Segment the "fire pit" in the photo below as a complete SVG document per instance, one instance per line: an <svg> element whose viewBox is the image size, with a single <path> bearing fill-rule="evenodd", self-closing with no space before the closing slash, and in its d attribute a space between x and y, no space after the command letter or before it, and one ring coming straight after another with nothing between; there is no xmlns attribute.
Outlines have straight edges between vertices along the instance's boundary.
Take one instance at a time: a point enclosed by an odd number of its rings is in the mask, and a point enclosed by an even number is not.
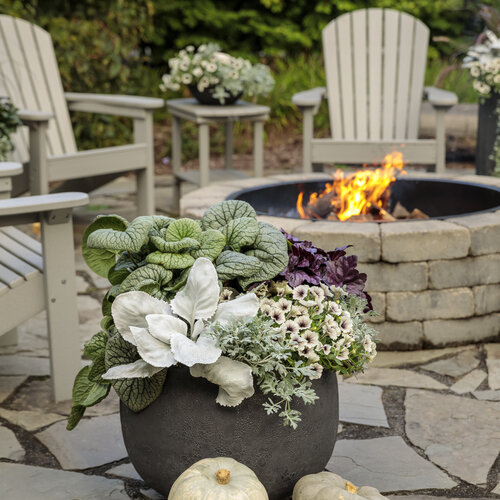
<svg viewBox="0 0 500 500"><path fill-rule="evenodd" d="M435 174L421 174L397 178L388 201L388 212L399 200L410 211L417 208L426 213L429 219L382 222L362 222L298 219L297 199L301 190L305 199L313 192L321 191L328 179L322 174L311 174L306 177L297 175L233 181L209 186L186 195L181 202L182 215L199 217L207 207L216 202L228 198L245 200L254 206L261 219L329 250L350 243L354 245L351 251L359 256L361 270L368 273L367 289L373 297L374 307L379 314L374 320L380 333L381 345L391 349L413 349L448 346L497 339L500 332L500 179L478 176L441 177Z"/></svg>

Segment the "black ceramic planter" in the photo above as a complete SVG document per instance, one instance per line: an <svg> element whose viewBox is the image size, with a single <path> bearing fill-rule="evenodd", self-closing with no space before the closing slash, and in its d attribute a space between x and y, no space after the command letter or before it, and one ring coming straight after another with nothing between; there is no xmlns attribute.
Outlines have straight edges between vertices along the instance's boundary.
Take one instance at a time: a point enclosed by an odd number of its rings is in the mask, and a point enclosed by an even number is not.
<svg viewBox="0 0 500 500"><path fill-rule="evenodd" d="M202 92L199 91L196 85L189 85L189 89L193 97L197 100L202 104L209 105L232 105L241 97L243 93L241 92L235 95L230 94L230 97L226 98L224 104L221 104L220 101L212 96L212 93L214 89L214 86L210 86Z"/></svg>
<svg viewBox="0 0 500 500"><path fill-rule="evenodd" d="M500 103L500 94L496 93L491 95L490 97L479 102L476 158L476 173L479 175L491 175L495 167L495 162L491 157L493 152L498 130L498 122L499 118L496 112L497 108Z"/></svg>
<svg viewBox="0 0 500 500"><path fill-rule="evenodd" d="M297 430L282 426L282 420L276 415L267 415L261 404L268 398L259 391L236 408L223 408L215 402L219 387L201 378L191 378L187 369L174 367L168 370L166 381L161 396L142 412L134 413L121 403L121 421L124 440L131 462L147 484L167 496L174 481L182 472L200 459L221 456L231 457L251 468L265 486L271 500L283 500L289 497L296 482L304 475L322 471L330 458L335 443L338 423L338 391L336 374L329 372L313 384L319 399L312 405L304 405L296 401L293 406L302 412L302 419Z"/></svg>

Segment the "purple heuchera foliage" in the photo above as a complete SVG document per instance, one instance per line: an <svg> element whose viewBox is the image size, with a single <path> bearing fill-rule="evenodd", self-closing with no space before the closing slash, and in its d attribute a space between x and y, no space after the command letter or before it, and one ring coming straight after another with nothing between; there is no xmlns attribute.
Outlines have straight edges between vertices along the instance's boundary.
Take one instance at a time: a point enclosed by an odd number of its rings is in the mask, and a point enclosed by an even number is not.
<svg viewBox="0 0 500 500"><path fill-rule="evenodd" d="M352 245L337 248L333 251L327 252L315 246L312 242L300 240L282 230L288 242L289 264L281 274L293 288L304 283L316 285L322 282L326 284L341 287L345 286L348 293L359 296L367 300L368 309L372 310L371 298L364 288L368 276L364 273L360 273L356 268L359 259L354 255L347 256L345 250Z"/></svg>

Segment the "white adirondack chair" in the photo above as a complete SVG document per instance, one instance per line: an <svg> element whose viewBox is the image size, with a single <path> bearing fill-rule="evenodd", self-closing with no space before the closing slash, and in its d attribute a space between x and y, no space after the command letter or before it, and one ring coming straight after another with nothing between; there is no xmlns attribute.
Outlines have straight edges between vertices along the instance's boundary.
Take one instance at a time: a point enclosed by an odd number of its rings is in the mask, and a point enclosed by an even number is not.
<svg viewBox="0 0 500 500"><path fill-rule="evenodd" d="M394 10L373 8L354 11L340 16L329 23L323 30L323 48L327 88L320 87L295 94L292 99L303 113L303 172L311 172L313 163L333 162L348 163L380 162L385 155L395 150L402 151L405 159L410 163L435 164L437 173L445 171L445 132L444 115L457 101L456 94L431 87L423 88L429 36L429 29L419 20L405 13ZM436 112L436 140L418 140L419 115L422 99L426 95ZM313 138L313 117L316 113L323 97L328 98L328 104L332 137L327 139Z"/></svg>
<svg viewBox="0 0 500 500"><path fill-rule="evenodd" d="M84 193L63 193L7 199L12 185L10 177L23 171L20 164L0 163L0 231L0 345L8 345L17 343L16 327L42 310L47 309L52 381L55 401L70 399L74 377L81 367L80 345L77 314L72 216L72 208L88 204L88 195ZM40 222L42 238L41 244L13 226Z"/></svg>
<svg viewBox="0 0 500 500"><path fill-rule="evenodd" d="M15 152L13 159L25 164L29 162L29 170L25 169L24 178L14 180L13 195L29 189L32 194L48 194L50 181L66 181L58 191L76 190L88 192L126 172L135 171L137 176L137 202L139 215L150 215L154 213L153 111L163 106L163 99L129 96L120 96L79 93L64 93L50 34L41 28L24 20L0 14L0 95L9 96L18 108L30 111L20 113L24 122L29 128L29 134L24 128L14 136ZM134 128L134 144L77 152L68 110L125 116L133 118Z"/></svg>

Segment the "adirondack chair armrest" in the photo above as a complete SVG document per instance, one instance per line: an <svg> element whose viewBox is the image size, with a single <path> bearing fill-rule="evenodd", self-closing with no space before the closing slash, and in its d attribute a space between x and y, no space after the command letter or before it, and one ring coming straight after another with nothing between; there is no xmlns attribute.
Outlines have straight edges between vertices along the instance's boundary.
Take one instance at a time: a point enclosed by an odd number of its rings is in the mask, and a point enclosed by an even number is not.
<svg viewBox="0 0 500 500"><path fill-rule="evenodd" d="M312 89L311 89L297 93L292 96L292 101L301 111L313 108L313 114L316 114L322 99L326 97L326 87L317 87Z"/></svg>
<svg viewBox="0 0 500 500"><path fill-rule="evenodd" d="M65 93L65 97L70 110L87 112L108 114L120 116L129 116L135 118L140 118L144 112L150 112L163 107L164 103L163 99L147 97L124 95L112 95L84 93Z"/></svg>
<svg viewBox="0 0 500 500"><path fill-rule="evenodd" d="M4 200L0 200L0 218L19 215L33 214L61 210L65 210L87 205L89 201L87 193L71 192L30 196Z"/></svg>
<svg viewBox="0 0 500 500"><path fill-rule="evenodd" d="M455 93L434 87L430 86L424 88L425 96L431 104L435 109L450 109L457 104L458 100L457 96Z"/></svg>
<svg viewBox="0 0 500 500"><path fill-rule="evenodd" d="M21 163L13 162L0 162L0 178L9 178L15 175L18 175L22 173L23 169L22 165Z"/></svg>
<svg viewBox="0 0 500 500"><path fill-rule="evenodd" d="M27 110L21 109L23 110L18 110L18 115L24 125L30 126L34 126L41 123L45 123L49 121L54 116L52 112L33 110Z"/></svg>

